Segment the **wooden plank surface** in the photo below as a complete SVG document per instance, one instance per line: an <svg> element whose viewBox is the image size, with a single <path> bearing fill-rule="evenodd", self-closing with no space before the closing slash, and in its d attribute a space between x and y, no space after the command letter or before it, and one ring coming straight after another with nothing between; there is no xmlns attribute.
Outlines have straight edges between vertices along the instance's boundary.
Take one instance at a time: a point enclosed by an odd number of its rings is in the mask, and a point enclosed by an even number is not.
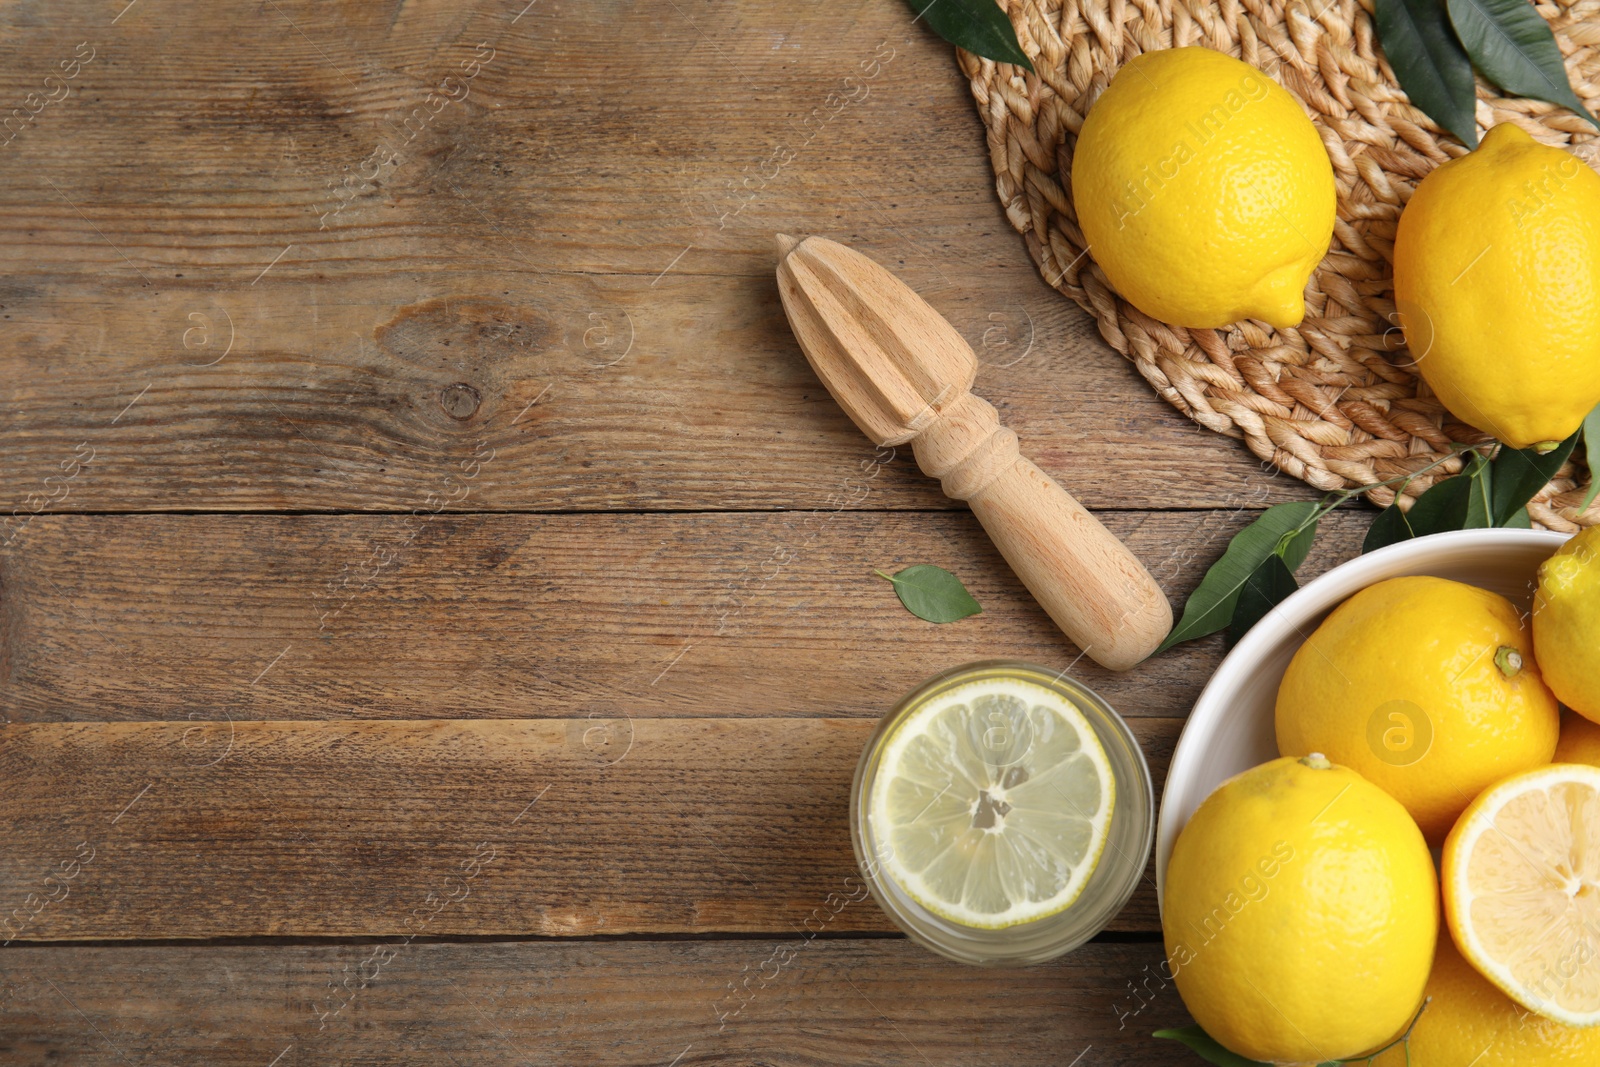
<svg viewBox="0 0 1600 1067"><path fill-rule="evenodd" d="M0 387L14 459L0 473L0 499L10 508L103 511L195 509L411 509L566 510L814 507L955 508L904 453L868 485L861 472L875 452L819 383L787 330L770 273L753 278L686 277L661 281L560 275L546 281L478 271L399 288L393 280L299 283L233 297L201 293L106 291L62 297L78 280L5 305ZM1098 343L1081 313L1023 269L994 272L955 293L926 293L987 359L976 388L1022 438L1028 455L1095 507L1258 506L1288 498L1296 487L1264 475L1239 444L1199 429L1156 397L1119 356ZM985 350L1005 330L1014 349Z"/></svg>
<svg viewBox="0 0 1600 1067"><path fill-rule="evenodd" d="M1076 307L1042 283L995 200L980 127L949 51L893 2L827 5L540 3L515 20L517 3L390 2L393 22L349 6L272 0L228 18L185 18L183 5L143 1L112 25L101 3L4 5L0 95L21 99L60 61L78 65L66 92L0 151L0 413L10 461L0 467L3 510L406 509L434 506L529 510L823 507L842 494L853 508L953 507L904 458L858 497L851 488L870 449L812 376L783 321L772 277L775 230L820 231L884 260L949 316L985 360L978 384L1040 463L1092 507L1231 506L1285 500L1294 487L1263 478L1240 445L1200 430L1154 395ZM466 61L482 68L443 108L409 134L403 120ZM362 166L377 145L413 137L394 164ZM854 74L857 100L812 116ZM879 41L896 57L862 82ZM494 455L470 481L461 465Z"/></svg>
<svg viewBox="0 0 1600 1067"><path fill-rule="evenodd" d="M937 1063L1005 1067L1087 1065L1179 1065L1197 1062L1177 1045L1148 1038L1153 1029L1189 1022L1170 982L1161 981L1159 944L1091 944L1054 963L1025 969L983 969L948 963L900 939L834 939L824 935L813 939L662 942L407 944L390 941L345 946L53 947L0 952L0 1057L15 1067L55 1064L204 1063L221 1067L306 1067L334 1063L402 1065L559 1063L652 1065L781 1064L796 1067L850 1063L916 1067Z"/></svg>
<svg viewBox="0 0 1600 1067"><path fill-rule="evenodd" d="M847 823L851 777L874 723L860 719L575 719L329 723L227 722L16 724L0 728L0 887L0 941L248 936L587 935L732 931L782 935L802 928L817 904L855 872ZM1157 780L1162 780L1180 721L1148 718L1135 726ZM828 924L833 931L892 930L877 906L865 901L839 911ZM1157 926L1152 877L1147 877L1115 928L1146 931Z"/></svg>
<svg viewBox="0 0 1600 1067"><path fill-rule="evenodd" d="M984 658L1020 658L1072 671L1128 717L1183 717L1222 655L1220 637L1183 645L1128 673L1107 672L1079 656L1011 575L969 514L864 514L824 512L758 514L380 517L266 516L40 516L0 560L0 714L12 721L57 721L620 716L878 716L923 679L954 664ZM1125 538L1179 606L1251 512L1106 513L1108 528ZM946 565L966 581L986 610L957 624L934 626L908 615L874 570L913 563ZM1349 510L1328 517L1304 576L1356 555L1371 511Z"/></svg>
<svg viewBox="0 0 1600 1067"><path fill-rule="evenodd" d="M20 0L0 5L0 102L66 87L0 147L0 917L15 936L0 952L0 1059L9 1064L195 1062L277 1067L326 1063L1184 1063L1188 1054L1138 1035L1187 1019L1160 976L1149 879L1104 940L1046 967L996 972L948 964L893 935L871 901L850 901L812 942L799 932L853 872L844 816L851 770L872 723L906 688L959 661L1005 655L1070 668L1130 717L1160 780L1187 709L1222 653L1216 637L1119 676L1081 660L1004 569L973 521L901 456L877 455L828 398L788 334L771 278L773 232L818 232L850 243L899 271L971 341L982 362L977 385L1039 463L1126 537L1179 604L1228 537L1264 505L1311 494L1171 409L1036 272L996 202L982 129L949 51L894 0L797 5L758 0L378 0L355 3ZM939 562L966 578L986 612L952 627L919 623L870 569ZM1355 553L1366 516L1333 516L1306 574ZM731 1016L784 944L805 949Z"/></svg>

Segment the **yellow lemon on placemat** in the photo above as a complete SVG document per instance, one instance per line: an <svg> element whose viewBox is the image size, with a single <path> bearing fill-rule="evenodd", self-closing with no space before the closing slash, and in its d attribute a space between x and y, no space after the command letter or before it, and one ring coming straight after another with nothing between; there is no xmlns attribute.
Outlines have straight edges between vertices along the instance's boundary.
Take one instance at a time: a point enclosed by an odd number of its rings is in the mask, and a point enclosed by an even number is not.
<svg viewBox="0 0 1600 1067"><path fill-rule="evenodd" d="M1509 778L1484 792L1469 808L1446 840L1442 856L1444 903L1450 929L1463 956L1491 982L1523 1007L1565 1024L1590 1027L1600 1024L1600 850L1595 837L1600 824L1600 768L1575 764L1556 764Z"/></svg>
<svg viewBox="0 0 1600 1067"><path fill-rule="evenodd" d="M1409 576L1385 580L1359 591L1334 610L1296 652L1279 688L1275 712L1279 752L1288 757L1319 751L1359 772L1403 803L1431 842L1441 842L1461 813L1483 789L1501 777L1550 762L1559 734L1559 706L1538 672L1530 634L1515 607L1503 597L1480 588L1435 577Z"/></svg>
<svg viewBox="0 0 1600 1067"><path fill-rule="evenodd" d="M1394 244L1394 286L1399 321L1420 374L1454 415L1517 449L1558 442L1572 434L1600 400L1600 177L1569 152L1539 144L1514 124L1503 123L1490 130L1476 150L1433 171L1417 187L1401 216Z"/></svg>
<svg viewBox="0 0 1600 1067"><path fill-rule="evenodd" d="M1306 281L1329 248L1335 217L1336 191L1331 164L1318 132L1299 103L1268 76L1241 61L1199 46L1147 52L1125 63L1088 112L1074 150L1071 178L1074 205L1089 253L1118 292L1146 315L1184 327L1219 327L1248 317L1284 329L1302 321Z"/></svg>
<svg viewBox="0 0 1600 1067"><path fill-rule="evenodd" d="M1591 720L1600 721L1600 527L1593 527L1571 538L1539 568L1532 626L1535 651L1546 682L1561 701Z"/></svg>
<svg viewBox="0 0 1600 1067"><path fill-rule="evenodd" d="M1054 690L1016 678L983 678L945 691L912 712L885 741L870 807L875 835L890 846L883 868L917 903L952 922L995 930L1033 921L1062 912L1080 896L1105 847L1116 802L1112 767L1093 728L1082 712Z"/></svg>
<svg viewBox="0 0 1600 1067"><path fill-rule="evenodd" d="M1373 1067L1594 1067L1600 1063L1600 1028L1574 1028L1528 1012L1498 990L1461 957L1450 936L1442 934L1425 992L1429 1002L1410 1034L1409 1051L1397 1046L1375 1059Z"/></svg>
<svg viewBox="0 0 1600 1067"><path fill-rule="evenodd" d="M1208 1034L1238 1055L1273 1063L1319 1063L1368 1053L1405 1027L1421 1001L1438 933L1438 887L1432 860L1420 831L1398 802L1354 772L1315 755L1302 760L1281 758L1234 776L1207 797L1177 837L1165 875L1162 921L1169 966L1186 1007Z"/></svg>

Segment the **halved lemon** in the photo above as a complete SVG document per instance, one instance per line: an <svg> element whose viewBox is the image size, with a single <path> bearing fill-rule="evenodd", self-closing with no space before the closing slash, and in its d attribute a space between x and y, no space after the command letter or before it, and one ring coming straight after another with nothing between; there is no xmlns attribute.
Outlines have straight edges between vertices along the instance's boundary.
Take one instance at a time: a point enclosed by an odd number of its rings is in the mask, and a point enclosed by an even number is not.
<svg viewBox="0 0 1600 1067"><path fill-rule="evenodd" d="M1600 1025L1600 768L1573 764L1554 764L1507 778L1484 792L1467 808L1447 839L1443 851L1443 888L1447 921L1461 954L1514 1001L1532 1011L1575 1027Z"/></svg>
<svg viewBox="0 0 1600 1067"><path fill-rule="evenodd" d="M940 692L909 712L885 741L868 806L873 836L884 845L881 869L923 907L950 921L977 928L998 929L1038 920L1065 910L1079 897L1106 844L1115 801L1113 771L1098 737L1082 712L1054 690L1017 678L984 678Z"/></svg>

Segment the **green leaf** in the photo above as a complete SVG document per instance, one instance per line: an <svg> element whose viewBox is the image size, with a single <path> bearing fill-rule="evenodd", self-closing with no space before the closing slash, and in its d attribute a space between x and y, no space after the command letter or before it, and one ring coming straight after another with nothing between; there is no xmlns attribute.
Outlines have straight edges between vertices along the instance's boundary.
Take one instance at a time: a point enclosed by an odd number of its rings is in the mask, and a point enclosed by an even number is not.
<svg viewBox="0 0 1600 1067"><path fill-rule="evenodd" d="M1415 536L1406 514L1400 507L1398 493L1396 500L1380 512L1371 525L1363 543L1362 553L1368 552L1410 539Z"/></svg>
<svg viewBox="0 0 1600 1067"><path fill-rule="evenodd" d="M999 62L1011 63L1032 72L1034 68L1021 48L1013 26L994 0L907 0L912 9L943 39L976 55Z"/></svg>
<svg viewBox="0 0 1600 1067"><path fill-rule="evenodd" d="M1581 431L1585 445L1587 465L1589 470L1590 485L1583 501L1578 510L1580 514L1587 509L1600 491L1600 406L1598 406L1586 417Z"/></svg>
<svg viewBox="0 0 1600 1067"><path fill-rule="evenodd" d="M1481 453L1474 453L1466 472L1458 476L1467 479L1469 486L1467 512L1462 524L1462 529L1486 528L1493 525L1492 484L1492 467Z"/></svg>
<svg viewBox="0 0 1600 1067"><path fill-rule="evenodd" d="M1283 561L1290 572L1297 571L1307 557L1317 534L1318 521L1311 521L1300 528L1292 530L1279 539L1275 554Z"/></svg>
<svg viewBox="0 0 1600 1067"><path fill-rule="evenodd" d="M1476 148L1475 87L1471 61L1450 24L1443 0L1376 0L1376 23L1382 48L1409 99L1440 126L1453 134L1469 148Z"/></svg>
<svg viewBox="0 0 1600 1067"><path fill-rule="evenodd" d="M1414 537L1465 528L1471 491L1471 478L1459 475L1444 480L1431 487L1416 499L1406 516Z"/></svg>
<svg viewBox="0 0 1600 1067"><path fill-rule="evenodd" d="M1274 607L1298 589L1298 584L1286 560L1281 556L1274 554L1267 557L1250 576L1241 589L1229 627L1228 640L1230 647Z"/></svg>
<svg viewBox="0 0 1600 1067"><path fill-rule="evenodd" d="M1273 506L1232 538L1222 557L1212 565L1186 604L1180 620L1156 651L1161 652L1179 643L1211 634L1227 627L1232 620L1242 587L1269 555L1280 555L1291 571L1303 561L1315 531L1314 519L1320 505L1313 501L1300 501Z"/></svg>
<svg viewBox="0 0 1600 1067"><path fill-rule="evenodd" d="M912 565L891 576L881 571L873 572L892 583L898 597L905 608L919 618L936 623L952 622L982 612L981 607L955 575L940 567L932 565Z"/></svg>
<svg viewBox="0 0 1600 1067"><path fill-rule="evenodd" d="M1531 529L1532 525L1531 518L1526 507L1522 507L1517 510L1508 520L1500 525L1508 528Z"/></svg>
<svg viewBox="0 0 1600 1067"><path fill-rule="evenodd" d="M1548 24L1527 0L1447 0L1450 20L1465 49L1486 77L1508 93L1542 100L1565 106L1600 128L1600 121L1588 112L1571 87L1561 55Z"/></svg>
<svg viewBox="0 0 1600 1067"><path fill-rule="evenodd" d="M1432 485L1414 501L1409 511L1402 511L1397 500L1382 511L1370 527L1363 544L1363 553L1413 538L1436 533L1489 526L1494 512L1495 486L1491 465L1480 452L1473 452L1465 471ZM1507 477L1526 474L1519 468L1508 469Z"/></svg>
<svg viewBox="0 0 1600 1067"><path fill-rule="evenodd" d="M1157 1030L1152 1036L1177 1041L1194 1051L1204 1060L1220 1067L1267 1067L1258 1061L1251 1060L1227 1050L1212 1038L1198 1024L1180 1029Z"/></svg>
<svg viewBox="0 0 1600 1067"><path fill-rule="evenodd" d="M1542 455L1532 449L1518 450L1502 447L1492 462L1490 525L1505 526L1548 483L1576 447L1578 436L1576 432L1551 451Z"/></svg>

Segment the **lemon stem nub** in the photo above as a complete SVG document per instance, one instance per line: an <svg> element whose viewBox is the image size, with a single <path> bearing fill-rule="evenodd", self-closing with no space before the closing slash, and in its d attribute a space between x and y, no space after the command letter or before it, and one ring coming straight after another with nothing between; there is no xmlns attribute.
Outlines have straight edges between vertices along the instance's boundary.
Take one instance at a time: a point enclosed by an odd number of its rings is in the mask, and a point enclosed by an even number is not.
<svg viewBox="0 0 1600 1067"><path fill-rule="evenodd" d="M1524 665L1523 656L1519 650L1510 646L1500 646L1497 651L1494 660L1495 664L1506 678L1514 678L1520 673Z"/></svg>
<svg viewBox="0 0 1600 1067"><path fill-rule="evenodd" d="M1329 759L1323 754L1319 752L1313 752L1299 760L1300 763L1310 768L1320 770L1330 769L1333 765Z"/></svg>
<svg viewBox="0 0 1600 1067"><path fill-rule="evenodd" d="M1560 441L1550 440L1535 443L1532 447L1535 452L1541 455L1547 454L1556 449L1561 443Z"/></svg>

